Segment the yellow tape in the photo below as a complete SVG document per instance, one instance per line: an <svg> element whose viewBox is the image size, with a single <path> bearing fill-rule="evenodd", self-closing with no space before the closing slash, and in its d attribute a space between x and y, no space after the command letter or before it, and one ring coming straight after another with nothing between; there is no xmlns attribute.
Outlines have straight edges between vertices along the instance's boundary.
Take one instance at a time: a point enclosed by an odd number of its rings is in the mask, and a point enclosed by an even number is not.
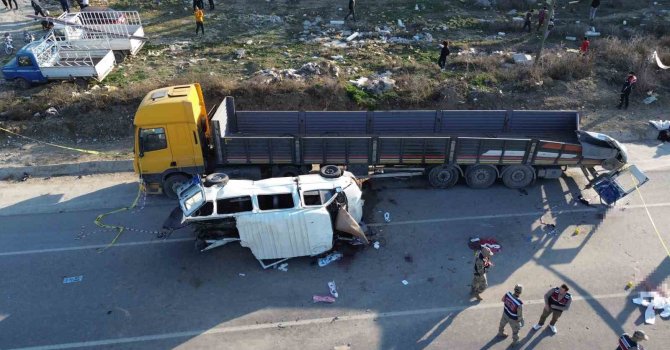
<svg viewBox="0 0 670 350"><path fill-rule="evenodd" d="M109 229L113 229L117 231L116 235L113 239L106 247L101 250L101 252L107 249L116 243L120 237L122 233L126 230L126 226L106 224L102 222L102 219L107 216L124 211L131 210L136 207L143 189L144 191L143 181L140 180L137 194L131 205L98 215L94 222L98 227Z"/></svg>
<svg viewBox="0 0 670 350"><path fill-rule="evenodd" d="M8 133L14 135L34 141L40 143L59 148L66 149L79 152L91 154L103 154L104 152L95 151L69 147L55 144L39 140L26 136L19 134L4 128L0 127L0 130Z"/></svg>
<svg viewBox="0 0 670 350"><path fill-rule="evenodd" d="M670 257L670 250L667 245L659 231L649 211L646 203L637 184L637 180L633 177L632 173L631 176L633 179L635 185L636 191L638 194L643 204L643 206L657 235L658 239L660 240L661 244L665 250L669 257Z"/></svg>

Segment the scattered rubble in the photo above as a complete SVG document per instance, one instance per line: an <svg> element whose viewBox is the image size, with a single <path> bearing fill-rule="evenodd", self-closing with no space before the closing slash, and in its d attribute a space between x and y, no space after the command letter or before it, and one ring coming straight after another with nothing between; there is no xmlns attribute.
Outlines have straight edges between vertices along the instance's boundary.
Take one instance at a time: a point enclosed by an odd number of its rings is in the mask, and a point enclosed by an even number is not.
<svg viewBox="0 0 670 350"><path fill-rule="evenodd" d="M386 92L394 89L396 81L391 78L392 73L387 71L387 72L380 74L374 74L368 77L362 77L355 80L350 80L349 82L356 86L374 94L380 95ZM390 214L385 212L385 221L388 217L388 223L390 220Z"/></svg>
<svg viewBox="0 0 670 350"><path fill-rule="evenodd" d="M299 69L281 69L271 68L262 70L254 73L254 77L262 82L267 84L274 83L284 80L296 80L301 81L312 76L317 76L330 75L338 78L341 70L333 61L322 61L320 62L309 62L305 64Z"/></svg>
<svg viewBox="0 0 670 350"><path fill-rule="evenodd" d="M235 51L235 55L236 59L241 59L245 57L246 55L246 50L244 49L238 49L236 50Z"/></svg>
<svg viewBox="0 0 670 350"><path fill-rule="evenodd" d="M44 112L45 116L50 117L54 117L59 115L59 113L57 109L53 107L50 107Z"/></svg>
<svg viewBox="0 0 670 350"><path fill-rule="evenodd" d="M514 54L513 55L513 59L516 64L528 64L532 62L532 58L530 55L521 53L516 53Z"/></svg>

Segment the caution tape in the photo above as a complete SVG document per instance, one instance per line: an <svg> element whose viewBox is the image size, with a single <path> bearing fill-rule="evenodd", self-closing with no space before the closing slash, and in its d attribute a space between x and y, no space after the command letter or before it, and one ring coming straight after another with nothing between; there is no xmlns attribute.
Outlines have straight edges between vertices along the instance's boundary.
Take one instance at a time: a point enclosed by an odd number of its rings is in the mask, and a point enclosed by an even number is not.
<svg viewBox="0 0 670 350"><path fill-rule="evenodd" d="M85 153L98 155L100 154L104 154L105 152L96 151L70 147L56 144L44 141L39 140L26 136L17 133L7 129L0 127L0 130L16 136L18 136L39 143L59 148L64 149Z"/></svg>
<svg viewBox="0 0 670 350"><path fill-rule="evenodd" d="M645 201L635 179L631 173L631 176L633 179L635 186L636 191L638 194L643 204L643 206L649 219L656 234L662 246L665 250L668 256L670 257L670 250L668 246L659 231L652 217Z"/></svg>
<svg viewBox="0 0 670 350"><path fill-rule="evenodd" d="M116 235L108 245L100 251L103 251L114 245L120 237L125 230L129 228L121 225L105 224L102 220L107 216L124 211L131 210L136 207L141 195L144 190L143 182L139 181L138 190L134 200L131 205L117 209L98 215L95 220L94 223L99 227L107 229L112 229L117 231Z"/></svg>

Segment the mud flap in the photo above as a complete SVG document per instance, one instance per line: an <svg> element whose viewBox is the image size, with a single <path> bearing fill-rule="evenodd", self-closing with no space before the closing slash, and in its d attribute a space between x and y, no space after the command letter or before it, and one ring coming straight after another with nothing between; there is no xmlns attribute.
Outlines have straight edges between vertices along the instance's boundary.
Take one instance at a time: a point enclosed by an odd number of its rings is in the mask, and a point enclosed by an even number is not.
<svg viewBox="0 0 670 350"><path fill-rule="evenodd" d="M342 207L340 207L337 217L336 222L336 230L344 232L351 234L359 239L366 244L369 244L369 241L364 233L361 228L351 215Z"/></svg>

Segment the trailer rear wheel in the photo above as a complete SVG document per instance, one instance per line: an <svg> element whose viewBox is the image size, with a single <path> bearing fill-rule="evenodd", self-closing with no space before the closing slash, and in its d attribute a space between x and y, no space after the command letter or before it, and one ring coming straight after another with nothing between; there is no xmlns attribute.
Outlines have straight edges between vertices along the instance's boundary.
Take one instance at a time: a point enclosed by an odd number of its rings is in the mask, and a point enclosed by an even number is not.
<svg viewBox="0 0 670 350"><path fill-rule="evenodd" d="M183 183L189 180L188 176L182 173L179 173L168 176L163 182L163 192L168 198L172 199L176 199L178 198L176 190Z"/></svg>
<svg viewBox="0 0 670 350"><path fill-rule="evenodd" d="M524 188L528 186L534 181L535 177L535 171L533 167L526 165L512 165L506 167L503 171L502 179L505 186L509 188L516 189Z"/></svg>
<svg viewBox="0 0 670 350"><path fill-rule="evenodd" d="M23 78L16 78L14 81L15 86L20 89L25 90L29 89L31 87L31 83L27 80Z"/></svg>
<svg viewBox="0 0 670 350"><path fill-rule="evenodd" d="M432 187L445 189L453 186L457 183L459 176L459 170L455 166L451 165L439 165L441 166L436 166L430 169L428 173L428 181Z"/></svg>
<svg viewBox="0 0 670 350"><path fill-rule="evenodd" d="M465 175L466 181L469 187L477 189L482 189L490 187L495 181L497 177L497 171L494 166L490 165L477 164L467 167Z"/></svg>
<svg viewBox="0 0 670 350"><path fill-rule="evenodd" d="M319 173L322 177L327 178L338 178L343 175L342 174L342 169L335 165L325 165L320 168Z"/></svg>

